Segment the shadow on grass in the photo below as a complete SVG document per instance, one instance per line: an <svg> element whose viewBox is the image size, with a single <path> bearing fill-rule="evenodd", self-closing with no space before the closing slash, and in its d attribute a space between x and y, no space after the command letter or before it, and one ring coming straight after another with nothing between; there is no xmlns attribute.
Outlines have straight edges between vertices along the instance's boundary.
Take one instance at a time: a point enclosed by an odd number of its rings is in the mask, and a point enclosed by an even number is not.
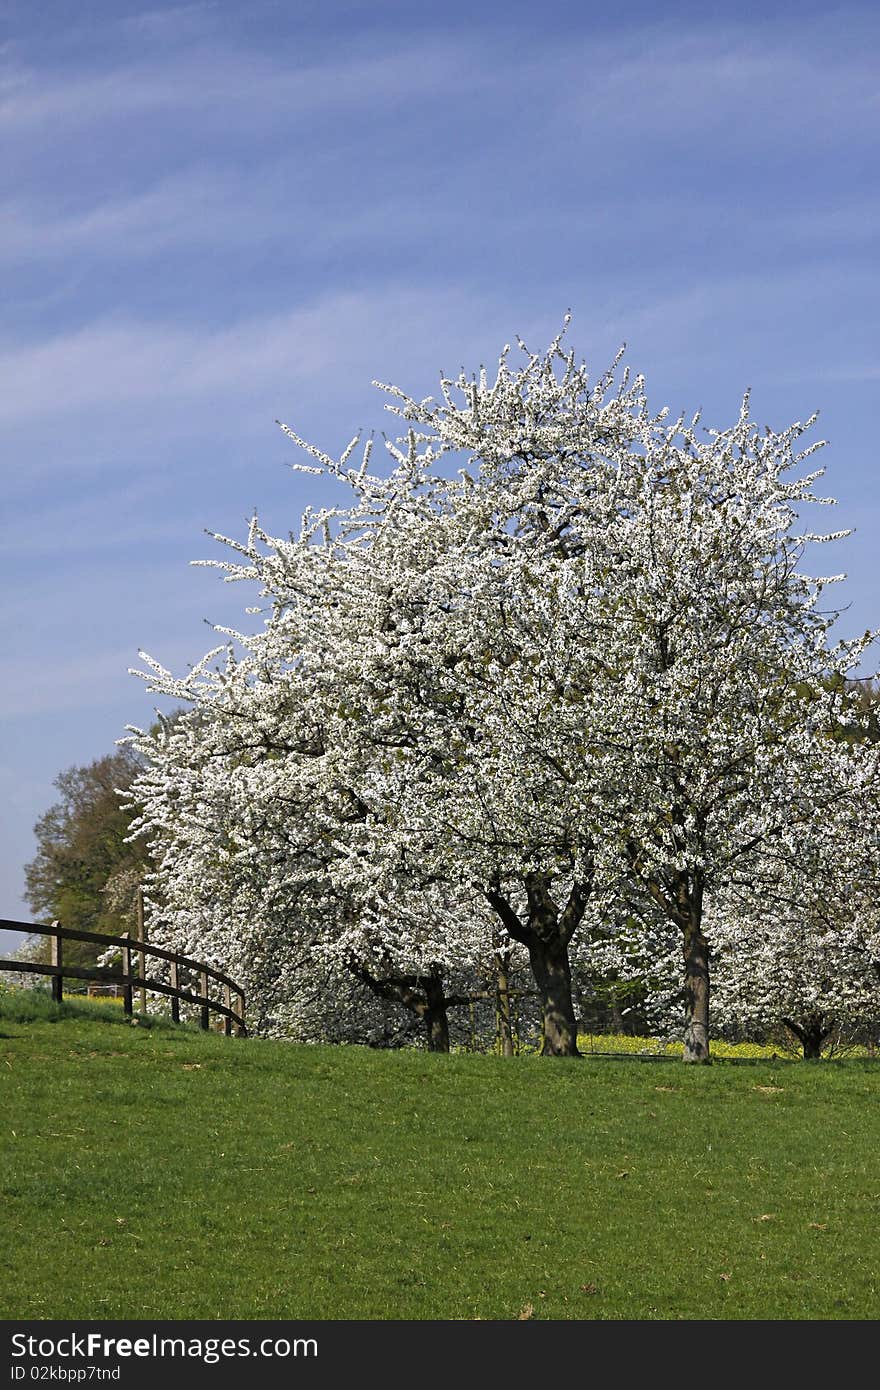
<svg viewBox="0 0 880 1390"><path fill-rule="evenodd" d="M852 1056L842 1056L805 1059L801 1056L774 1054L763 1057L736 1057L711 1054L711 1065L718 1067L765 1067L769 1065L793 1065L849 1067L871 1069L878 1065L880 1057ZM660 1063L680 1067L684 1065L680 1055L666 1055L620 1052L595 1052L581 1054L591 1060L627 1061L641 1063Z"/></svg>
<svg viewBox="0 0 880 1390"><path fill-rule="evenodd" d="M667 1055L650 1053L599 1051L584 1052L583 1056L592 1060L633 1061L637 1063L683 1065L681 1056L674 1054ZM768 1063L789 1063L803 1060L796 1057L774 1054L766 1057L751 1057L745 1058L711 1055L711 1065L764 1066Z"/></svg>
<svg viewBox="0 0 880 1390"><path fill-rule="evenodd" d="M126 1015L120 1005L88 1000L65 999L60 1003L54 1002L48 989L23 989L0 990L0 1022L23 1024L36 1022L51 1023L67 1020L78 1020L130 1027L135 1026L151 1029L193 1031L193 1025L175 1023L168 1017L161 1015L136 1015L133 1019Z"/></svg>

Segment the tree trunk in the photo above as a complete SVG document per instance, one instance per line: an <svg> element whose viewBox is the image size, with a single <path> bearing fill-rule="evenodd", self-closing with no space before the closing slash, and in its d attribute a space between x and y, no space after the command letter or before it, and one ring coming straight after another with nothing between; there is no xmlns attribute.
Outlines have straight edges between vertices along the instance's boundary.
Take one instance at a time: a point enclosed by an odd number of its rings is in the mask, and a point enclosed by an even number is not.
<svg viewBox="0 0 880 1390"><path fill-rule="evenodd" d="M376 976L356 959L350 958L347 965L354 976L371 989L382 999L391 1000L410 1010L426 1027L429 1051L449 1054L450 1044L447 1008L469 1002L467 997L445 994L442 969L433 965L425 976L392 975Z"/></svg>
<svg viewBox="0 0 880 1390"><path fill-rule="evenodd" d="M510 1057L514 1056L514 1044L512 1028L510 987L509 980L509 953L498 952L495 957L496 975L496 1004L498 1033L502 1057Z"/></svg>
<svg viewBox="0 0 880 1390"><path fill-rule="evenodd" d="M571 975L567 944L557 940L546 941L534 936L528 947L531 967L541 999L543 1016L542 1025L543 1038L541 1052L542 1056L580 1056L577 1046L577 1026L572 996Z"/></svg>
<svg viewBox="0 0 880 1390"><path fill-rule="evenodd" d="M708 942L698 927L690 925L685 929L683 946L685 977L685 1029L683 1062L695 1064L708 1064L712 1061L709 1052L709 953Z"/></svg>
<svg viewBox="0 0 880 1390"><path fill-rule="evenodd" d="M822 1046L830 1030L826 1029L823 1023L814 1018L807 1022L800 1024L791 1019L786 1017L782 1021L798 1039L802 1046L804 1060L817 1060L821 1058Z"/></svg>
<svg viewBox="0 0 880 1390"><path fill-rule="evenodd" d="M821 1058L822 1045L824 1038L822 1033L818 1031L808 1031L803 1038L803 1056L805 1060L815 1060Z"/></svg>
<svg viewBox="0 0 880 1390"><path fill-rule="evenodd" d="M551 897L549 874L527 873L524 880L528 904L527 922L523 922L497 887L487 890L487 898L512 938L527 947L533 975L542 1004L543 1019L541 1056L580 1056L577 1046L577 1026L572 994L572 983L568 947L574 933L582 920L589 896L591 881L574 881L565 908L561 911Z"/></svg>
<svg viewBox="0 0 880 1390"><path fill-rule="evenodd" d="M442 977L432 974L424 979L425 1002L422 1016L427 1028L429 1052L449 1053L450 1047L448 1020Z"/></svg>

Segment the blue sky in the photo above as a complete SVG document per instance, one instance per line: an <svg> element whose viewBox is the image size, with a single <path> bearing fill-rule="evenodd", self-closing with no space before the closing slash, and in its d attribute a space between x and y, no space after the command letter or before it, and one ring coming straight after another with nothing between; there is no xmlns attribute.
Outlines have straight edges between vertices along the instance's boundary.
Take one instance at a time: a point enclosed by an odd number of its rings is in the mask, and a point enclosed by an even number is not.
<svg viewBox="0 0 880 1390"><path fill-rule="evenodd" d="M287 469L292 449L273 424L278 417L333 452L357 429L384 425L376 377L430 395L441 371L492 361L515 333L543 348L572 308L571 345L600 371L623 341L657 408L704 409L706 424L730 424L747 385L759 420L778 428L818 407L837 525L856 525L856 536L820 559L822 571L847 569L845 633L880 624L880 494L873 428L878 398L880 11L869 5L630 4L619 9L587 3L432 5L258 0L143 7L120 0L5 0L0 75L2 323L2 747L0 751L0 917L28 916L20 895L36 817L54 800L54 775L109 751L127 724L149 721L152 703L128 671L141 647L181 671L213 644L203 621L236 622L252 597L187 562L216 553L203 528L239 535L255 506L268 529L286 532L316 495L314 479Z"/></svg>

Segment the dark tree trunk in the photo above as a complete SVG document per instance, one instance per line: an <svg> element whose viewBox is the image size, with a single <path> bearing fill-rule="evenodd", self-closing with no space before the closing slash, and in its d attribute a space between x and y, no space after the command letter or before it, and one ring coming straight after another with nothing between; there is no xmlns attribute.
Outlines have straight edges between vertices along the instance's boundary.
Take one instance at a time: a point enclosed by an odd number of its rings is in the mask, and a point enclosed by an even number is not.
<svg viewBox="0 0 880 1390"><path fill-rule="evenodd" d="M584 915L590 890L589 882L574 882L564 910L560 911L549 892L549 876L530 872L524 878L528 907L527 920L523 921L497 887L488 891L487 897L511 937L526 946L542 1006L542 1056L578 1056L576 1018L572 994L572 983L568 948L573 935Z"/></svg>
<svg viewBox="0 0 880 1390"><path fill-rule="evenodd" d="M822 1044L824 1040L823 1035L819 1032L810 1032L803 1038L803 1058L809 1060L815 1060L821 1057Z"/></svg>
<svg viewBox="0 0 880 1390"><path fill-rule="evenodd" d="M442 977L433 974L424 979L424 996L425 1000L422 1014L427 1030L429 1051L449 1054L450 1046L448 1019Z"/></svg>
<svg viewBox="0 0 880 1390"><path fill-rule="evenodd" d="M528 949L532 970L541 999L542 1009L542 1039L541 1056L580 1056L577 1044L577 1026L572 996L571 974L567 943L554 940L547 941L535 939Z"/></svg>
<svg viewBox="0 0 880 1390"><path fill-rule="evenodd" d="M689 923L685 928L683 946L685 981L684 987L685 1009L684 1062L695 1064L708 1064L712 1061L709 1052L709 951L708 942L699 927Z"/></svg>
<svg viewBox="0 0 880 1390"><path fill-rule="evenodd" d="M393 1001L410 1010L426 1027L428 1047L431 1052L450 1053L450 1045L447 1008L469 1003L468 996L445 995L442 968L433 965L427 974L418 976L388 973L382 976L374 975L355 959L349 959L348 966L352 973L382 999Z"/></svg>
<svg viewBox="0 0 880 1390"><path fill-rule="evenodd" d="M703 917L704 880L702 870L678 870L668 879L657 879L642 872L640 847L633 841L628 847L630 863L654 901L669 921L675 923L682 932L685 1020L683 1062L690 1064L708 1064L712 1061L709 1050L710 954L708 941L702 931ZM681 808L673 808L673 823L681 822L683 815Z"/></svg>
<svg viewBox="0 0 880 1390"><path fill-rule="evenodd" d="M822 1047L827 1037L832 1030L821 1020L814 1017L806 1022L798 1023L789 1018L783 1018L783 1022L795 1035L801 1044L804 1060L817 1060L821 1058Z"/></svg>

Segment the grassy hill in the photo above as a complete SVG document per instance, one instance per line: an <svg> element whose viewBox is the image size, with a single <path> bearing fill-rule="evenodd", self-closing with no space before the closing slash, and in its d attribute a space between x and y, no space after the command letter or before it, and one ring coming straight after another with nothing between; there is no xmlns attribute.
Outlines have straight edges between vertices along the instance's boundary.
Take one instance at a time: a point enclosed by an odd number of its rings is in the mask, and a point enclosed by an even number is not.
<svg viewBox="0 0 880 1390"><path fill-rule="evenodd" d="M3 1240L0 1249L0 1318L638 1319L875 1318L877 1309L876 1204L880 1190L876 1137L879 1070L870 1062L720 1064L704 1070L669 1061L510 1059L300 1046L199 1034L186 1028L129 1026L110 1007L101 1018L25 1021L0 1011L0 1176Z"/></svg>

